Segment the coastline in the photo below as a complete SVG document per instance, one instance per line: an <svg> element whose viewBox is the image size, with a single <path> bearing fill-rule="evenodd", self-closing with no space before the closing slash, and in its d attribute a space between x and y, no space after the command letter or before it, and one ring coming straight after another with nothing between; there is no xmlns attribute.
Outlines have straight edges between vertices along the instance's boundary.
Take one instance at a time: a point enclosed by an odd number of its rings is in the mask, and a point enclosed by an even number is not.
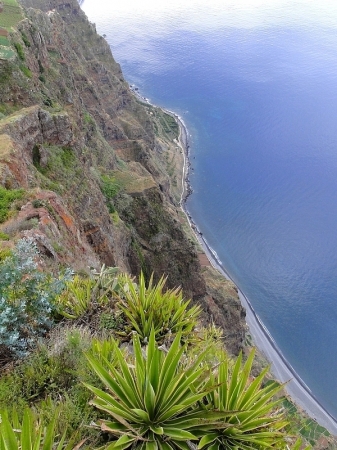
<svg viewBox="0 0 337 450"><path fill-rule="evenodd" d="M271 365L271 371L277 380L286 384L285 389L295 403L309 416L327 429L332 435L337 436L337 421L324 407L316 398L309 388L296 372L280 350L267 329L253 308L252 304L244 293L237 287L240 300L246 311L246 322L253 339L253 342L259 350L266 358ZM193 220L192 217L186 208L186 201L188 197L193 191L190 185L188 176L190 164L189 157L188 131L181 117L174 113L168 111L174 116L178 123L183 136L183 141L179 137L179 144L183 150L184 158L184 178L182 181L183 190L181 198L180 206L186 217L192 230L205 253L211 265L227 279L235 283L224 267L215 251L211 248Z"/></svg>
<svg viewBox="0 0 337 450"><path fill-rule="evenodd" d="M254 310L252 305L246 295L237 287L240 300L246 311L246 322L253 339L253 342L259 350L266 358L271 365L271 372L279 382L286 383L285 389L291 398L306 414L328 430L332 435L337 436L337 421L322 405L286 359L259 317ZM213 268L219 272L227 279L235 283L222 264L216 253L209 245L198 228L192 217L186 208L186 202L188 198L193 192L189 179L189 170L191 165L189 157L190 150L188 130L182 118L174 112L161 107L162 110L174 117L179 126L179 135L178 144L182 151L183 157L183 173L181 181L182 191L179 206L185 215L191 229ZM137 88L131 85L130 88L139 101L152 105L150 101L146 98L141 96Z"/></svg>

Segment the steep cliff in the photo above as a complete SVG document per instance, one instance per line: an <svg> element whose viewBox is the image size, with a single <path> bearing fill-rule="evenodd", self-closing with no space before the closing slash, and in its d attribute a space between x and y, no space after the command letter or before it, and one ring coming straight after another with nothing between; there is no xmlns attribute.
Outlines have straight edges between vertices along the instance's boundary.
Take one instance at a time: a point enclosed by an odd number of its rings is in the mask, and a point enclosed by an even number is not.
<svg viewBox="0 0 337 450"><path fill-rule="evenodd" d="M233 285L220 277L209 267L201 269L196 244L178 205L182 158L180 148L176 145L179 129L173 118L159 109L142 103L134 95L124 79L119 65L114 61L107 43L88 21L75 0L22 0L22 18L6 37L7 53L0 56L0 185L7 190L24 189L23 197L13 202L0 225L0 230L10 239L0 241L1 248L11 247L20 236L32 236L45 256L46 266L51 267L56 264L70 265L76 270L87 270L88 266L98 267L102 263L118 267L135 275L142 270L148 278L153 271L157 280L163 274L168 275L168 287L182 286L185 296L202 305L205 321L212 321L224 328L228 349L235 354L242 347L245 333L244 314Z"/></svg>

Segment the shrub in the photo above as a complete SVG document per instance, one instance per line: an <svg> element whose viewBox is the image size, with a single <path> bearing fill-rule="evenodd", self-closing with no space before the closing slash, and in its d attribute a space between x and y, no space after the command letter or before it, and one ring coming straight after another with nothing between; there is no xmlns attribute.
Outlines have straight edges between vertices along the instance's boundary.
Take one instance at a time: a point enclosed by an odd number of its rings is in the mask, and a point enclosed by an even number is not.
<svg viewBox="0 0 337 450"><path fill-rule="evenodd" d="M119 184L114 177L110 177L106 175L102 175L101 178L101 189L104 196L109 200L114 198L118 193L120 189L120 185Z"/></svg>
<svg viewBox="0 0 337 450"><path fill-rule="evenodd" d="M7 220L9 211L12 204L15 200L23 198L24 192L22 189L14 190L4 188L0 186L0 223L2 223L6 221Z"/></svg>
<svg viewBox="0 0 337 450"><path fill-rule="evenodd" d="M39 58L38 60L39 70L41 74L44 73L45 70Z"/></svg>
<svg viewBox="0 0 337 450"><path fill-rule="evenodd" d="M20 69L22 72L26 77L30 78L32 77L32 73L30 69L27 67L23 65L20 65Z"/></svg>
<svg viewBox="0 0 337 450"><path fill-rule="evenodd" d="M107 361L111 364L115 365L117 360L116 353L115 354L116 343L115 339L111 337L103 340L95 338L92 341L90 351L89 350L90 355L103 364ZM126 353L124 356L126 357Z"/></svg>
<svg viewBox="0 0 337 450"><path fill-rule="evenodd" d="M200 312L200 306L194 306L188 309L190 301L183 301L181 289L164 290L166 280L163 276L156 285L154 285L152 276L147 287L143 273L141 273L139 279L139 285L134 284L132 280L129 276L125 276L123 281L120 277L123 295L120 297L119 306L126 318L128 326L126 332L136 331L143 342L147 342L152 328L155 334L156 340L160 341L170 334L180 332L185 336L191 333L196 325Z"/></svg>
<svg viewBox="0 0 337 450"><path fill-rule="evenodd" d="M114 313L112 311L108 311L106 312L102 312L99 318L99 325L100 329L105 330L111 330L122 331L125 326L124 318L122 314Z"/></svg>
<svg viewBox="0 0 337 450"><path fill-rule="evenodd" d="M92 383L97 378L89 368L83 353L91 347L91 336L87 329L65 328L60 326L53 329L48 341L41 344L25 358L0 377L0 407L10 409L14 405L19 418L21 420L26 407L33 405L38 412L40 418L47 422L51 421L57 407L60 413L57 420L56 429L57 433L61 433L68 427L67 439L76 431L79 431L80 436L96 435L98 431L85 427L79 428L97 418L97 413L88 403L90 399L90 392L82 385L81 381Z"/></svg>
<svg viewBox="0 0 337 450"><path fill-rule="evenodd" d="M221 361L211 367L206 361L209 348L204 348L202 352L191 356L187 349L187 344L181 345L181 334L177 335L167 353L159 349L152 330L146 350L142 349L138 334L133 335L133 356L129 359L118 347L117 343L110 343L104 351L105 356L100 357L92 352L87 354L88 361L105 386L104 390L85 384L96 396L90 404L110 415L110 419L99 420L101 430L111 434L113 441L106 446L105 450L136 448L167 450L176 449L187 450L191 448L219 450L260 450L272 448L289 449L284 428L286 423L273 398L283 387L272 382L262 385L267 368L255 380L250 376L254 353L252 351L243 367L241 354L234 363L223 352ZM301 449L301 444L298 440L292 448L297 450ZM112 359L108 360L108 355L113 355Z"/></svg>
<svg viewBox="0 0 337 450"><path fill-rule="evenodd" d="M6 241L10 239L8 238L10 238L8 234L1 231L0 232L0 240L4 240Z"/></svg>
<svg viewBox="0 0 337 450"><path fill-rule="evenodd" d="M29 40L27 36L24 32L21 32L22 39L25 45L25 46L29 48L31 45Z"/></svg>
<svg viewBox="0 0 337 450"><path fill-rule="evenodd" d="M38 208L45 207L45 202L43 200L39 199L35 199L32 201L32 205L34 208Z"/></svg>
<svg viewBox="0 0 337 450"><path fill-rule="evenodd" d="M0 263L8 257L12 255L12 253L11 249L7 248L4 248L0 249Z"/></svg>
<svg viewBox="0 0 337 450"><path fill-rule="evenodd" d="M14 46L20 59L23 61L25 60L25 55L21 44L19 43L14 43Z"/></svg>
<svg viewBox="0 0 337 450"><path fill-rule="evenodd" d="M43 100L43 104L47 106L52 107L53 105L53 101L50 97L45 94L45 96Z"/></svg>
<svg viewBox="0 0 337 450"><path fill-rule="evenodd" d="M0 262L0 342L17 355L23 355L33 346L39 336L43 336L53 323L53 314L55 310L54 299L63 289L66 281L71 275L70 271L66 271L64 275L57 278L45 274L38 270L37 262L38 252L37 247L31 239L21 239L12 255Z"/></svg>
<svg viewBox="0 0 337 450"><path fill-rule="evenodd" d="M119 269L110 267L106 268L104 264L100 272L93 271L90 278L85 279L75 275L74 279L66 283L66 288L57 301L59 313L69 319L76 319L82 316L86 313L95 309L99 306L107 305L112 297L120 288L117 276L115 276L118 270Z"/></svg>
<svg viewBox="0 0 337 450"><path fill-rule="evenodd" d="M114 199L121 189L121 187L114 177L111 177L107 175L102 175L101 178L101 183L100 187L103 194L106 200L108 209L110 213L114 213L115 211L114 205L112 203L113 197Z"/></svg>
<svg viewBox="0 0 337 450"><path fill-rule="evenodd" d="M93 125L95 123L93 118L92 117L88 112L84 112L83 115L83 119L85 124L89 124Z"/></svg>
<svg viewBox="0 0 337 450"><path fill-rule="evenodd" d="M69 168L73 167L74 164L76 159L75 155L72 149L68 147L64 147L62 148L61 159L62 163L65 168Z"/></svg>
<svg viewBox="0 0 337 450"><path fill-rule="evenodd" d="M76 275L72 280L66 283L66 287L64 291L61 296L57 299L60 314L69 319L76 319L80 317L93 307L94 303L94 299L92 293L95 283L93 279L84 279Z"/></svg>

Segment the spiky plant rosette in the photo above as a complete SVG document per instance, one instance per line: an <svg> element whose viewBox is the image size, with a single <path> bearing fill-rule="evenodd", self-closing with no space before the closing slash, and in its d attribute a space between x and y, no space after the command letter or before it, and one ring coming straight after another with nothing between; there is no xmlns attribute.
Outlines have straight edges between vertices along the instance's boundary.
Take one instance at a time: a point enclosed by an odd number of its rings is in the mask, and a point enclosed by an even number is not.
<svg viewBox="0 0 337 450"><path fill-rule="evenodd" d="M209 373L202 364L207 349L195 359L182 371L180 362L184 356L185 346L181 346L181 332L177 335L167 353L160 350L156 343L154 330L152 330L145 353L142 348L139 337L135 332L133 339L133 345L134 357L130 364L126 361L125 356L116 344L114 350L116 358L116 364L112 364L107 361L103 364L88 352L87 356L88 361L105 386L106 392L87 384L86 385L96 396L91 404L111 415L111 420L101 420L100 425L102 430L111 434L115 440L105 447L106 450L132 448L143 448L147 450L159 449L164 450L176 449L189 450L187 442L197 440L198 436L195 431L206 434L209 430L219 425L219 419L224 417L224 413L207 411L198 404L214 387L210 386L209 379Z"/></svg>
<svg viewBox="0 0 337 450"><path fill-rule="evenodd" d="M125 275L123 281L120 277L120 282L123 287L122 294L119 298L119 306L127 320L128 326L127 332L136 331L140 337L142 342L146 344L153 328L157 342L162 341L168 333L173 335L181 331L184 336L190 334L197 324L197 321L200 314L200 306L194 306L190 307L190 301L184 300L180 288L165 290L166 277L162 277L158 283L153 283L153 277L152 275L147 287L143 273L141 273L139 279L138 287L129 276Z"/></svg>
<svg viewBox="0 0 337 450"><path fill-rule="evenodd" d="M245 364L242 367L242 353L237 359L232 369L230 365L230 361L226 359L220 364L216 373L211 375L212 383L218 387L207 395L208 409L228 412L224 418L228 426L223 428L217 428L201 438L197 449L220 450L228 450L237 449L244 450L278 448L286 448L284 428L287 424L283 419L283 415L278 407L279 401L274 399L275 395L282 389L282 385L272 382L262 385L269 368L264 369L255 379L251 376L251 371L255 350L252 350Z"/></svg>
<svg viewBox="0 0 337 450"><path fill-rule="evenodd" d="M47 425L40 419L33 410L27 408L24 413L23 420L19 420L18 416L14 409L11 415L11 419L9 418L8 411L0 411L0 450L63 450L80 449L84 443L84 440L75 446L73 439L66 442L66 430L62 436L56 435L56 423L59 412L57 409L52 419Z"/></svg>

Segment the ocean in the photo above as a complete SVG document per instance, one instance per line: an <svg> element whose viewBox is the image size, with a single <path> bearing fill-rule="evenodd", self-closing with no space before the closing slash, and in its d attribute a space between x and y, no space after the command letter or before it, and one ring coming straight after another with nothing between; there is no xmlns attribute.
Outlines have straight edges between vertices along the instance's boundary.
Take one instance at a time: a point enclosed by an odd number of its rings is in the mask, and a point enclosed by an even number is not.
<svg viewBox="0 0 337 450"><path fill-rule="evenodd" d="M187 125L190 134L192 171L189 175L194 194L188 198L187 207L195 222L229 274L246 296L287 360L330 414L337 418L337 84L337 2L333 0L202 0L143 1L127 0L120 2L84 0L82 7L100 34L104 34L129 83L137 86L140 92L152 102L178 113Z"/></svg>

